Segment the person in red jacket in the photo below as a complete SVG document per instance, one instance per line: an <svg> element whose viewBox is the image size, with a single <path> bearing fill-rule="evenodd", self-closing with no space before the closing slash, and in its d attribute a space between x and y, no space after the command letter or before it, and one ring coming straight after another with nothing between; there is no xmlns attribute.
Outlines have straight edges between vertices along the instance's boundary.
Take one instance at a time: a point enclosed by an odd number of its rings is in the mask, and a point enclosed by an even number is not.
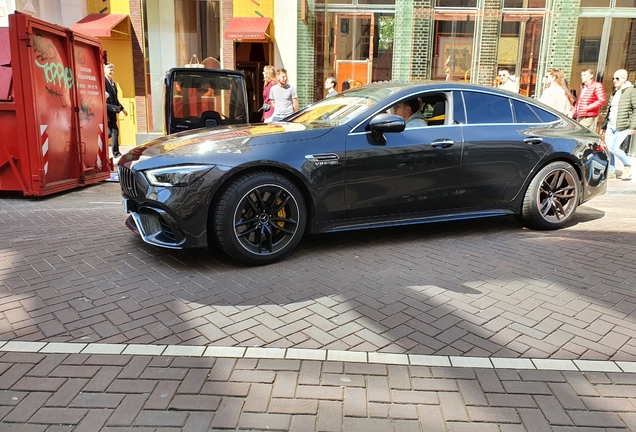
<svg viewBox="0 0 636 432"><path fill-rule="evenodd" d="M574 108L574 118L582 125L596 132L597 124L597 120L600 110L606 102L606 95L602 84L594 80L594 73L592 69L586 68L581 73L581 90L577 101Z"/></svg>

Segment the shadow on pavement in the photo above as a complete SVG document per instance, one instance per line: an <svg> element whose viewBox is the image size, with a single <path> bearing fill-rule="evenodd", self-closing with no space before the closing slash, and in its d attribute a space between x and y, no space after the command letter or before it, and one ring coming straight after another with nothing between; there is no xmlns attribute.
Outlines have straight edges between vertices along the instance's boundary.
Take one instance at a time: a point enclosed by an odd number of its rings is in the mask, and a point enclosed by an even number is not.
<svg viewBox="0 0 636 432"><path fill-rule="evenodd" d="M521 228L513 217L504 217L308 236L286 260L265 267L244 267L217 252L164 250L147 245L123 226L124 217L114 195L102 193L113 185L74 192L45 202L5 202L0 217L8 233L0 239L0 280L9 319L2 320L2 339L99 342L319 348L367 351L480 356L632 359L636 350L631 282L636 276L630 264L634 252L616 239L634 234L585 226L602 220L603 212L592 207L581 207L568 228L557 231L534 231Z"/></svg>

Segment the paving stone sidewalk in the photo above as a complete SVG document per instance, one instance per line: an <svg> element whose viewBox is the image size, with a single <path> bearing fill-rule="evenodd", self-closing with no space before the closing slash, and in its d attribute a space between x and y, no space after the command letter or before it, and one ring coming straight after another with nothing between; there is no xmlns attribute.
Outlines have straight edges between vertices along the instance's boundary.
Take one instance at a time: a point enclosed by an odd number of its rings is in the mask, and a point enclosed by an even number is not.
<svg viewBox="0 0 636 432"><path fill-rule="evenodd" d="M636 362L636 212L636 193L607 194L580 208L571 226L559 231L541 232L521 229L512 217L307 237L286 261L257 269L240 266L216 252L162 250L145 244L124 227L117 183L105 183L41 199L0 195L0 341L26 341L85 344L122 344L324 350L358 353L524 359ZM19 352L0 350L0 430L274 430L435 430L435 424L448 430L634 430L635 373L564 370L489 369L261 358L204 358L163 355Z"/></svg>
<svg viewBox="0 0 636 432"><path fill-rule="evenodd" d="M0 198L0 340L206 345L349 350L392 353L611 360L636 360L636 295L635 240L635 195L606 195L579 209L572 225L564 230L543 232L521 229L512 217L307 237L289 258L274 265L254 268L242 267L217 252L164 250L146 244L123 226L126 215L120 210L118 184L105 183L88 188L42 199Z"/></svg>
<svg viewBox="0 0 636 432"><path fill-rule="evenodd" d="M619 373L408 366L348 362L243 358L194 358L190 357L28 353L0 352L0 427L4 431L206 431L231 430L384 432L391 431L615 431L636 430L636 374Z"/></svg>

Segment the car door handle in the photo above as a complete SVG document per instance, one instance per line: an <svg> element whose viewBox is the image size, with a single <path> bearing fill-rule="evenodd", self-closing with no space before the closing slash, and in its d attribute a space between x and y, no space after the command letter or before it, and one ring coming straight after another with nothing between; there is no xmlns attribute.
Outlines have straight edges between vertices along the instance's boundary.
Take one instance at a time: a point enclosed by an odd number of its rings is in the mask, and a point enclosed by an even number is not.
<svg viewBox="0 0 636 432"><path fill-rule="evenodd" d="M539 137L529 137L531 138L526 138L524 139L524 143L531 144L539 144L543 142L543 138Z"/></svg>
<svg viewBox="0 0 636 432"><path fill-rule="evenodd" d="M447 139L438 139L440 140L436 140L431 143L431 147L440 148L448 148L454 145L454 141Z"/></svg>

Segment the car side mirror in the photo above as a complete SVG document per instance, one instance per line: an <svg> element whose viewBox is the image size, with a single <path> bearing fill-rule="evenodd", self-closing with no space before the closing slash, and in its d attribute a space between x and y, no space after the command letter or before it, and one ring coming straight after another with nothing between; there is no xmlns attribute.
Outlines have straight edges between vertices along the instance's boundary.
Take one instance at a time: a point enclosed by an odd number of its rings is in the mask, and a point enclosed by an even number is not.
<svg viewBox="0 0 636 432"><path fill-rule="evenodd" d="M384 141L383 133L402 132L405 128L405 122L403 118L397 115L383 113L377 115L373 118L371 120L368 125L368 129L372 132L372 137L374 141Z"/></svg>

